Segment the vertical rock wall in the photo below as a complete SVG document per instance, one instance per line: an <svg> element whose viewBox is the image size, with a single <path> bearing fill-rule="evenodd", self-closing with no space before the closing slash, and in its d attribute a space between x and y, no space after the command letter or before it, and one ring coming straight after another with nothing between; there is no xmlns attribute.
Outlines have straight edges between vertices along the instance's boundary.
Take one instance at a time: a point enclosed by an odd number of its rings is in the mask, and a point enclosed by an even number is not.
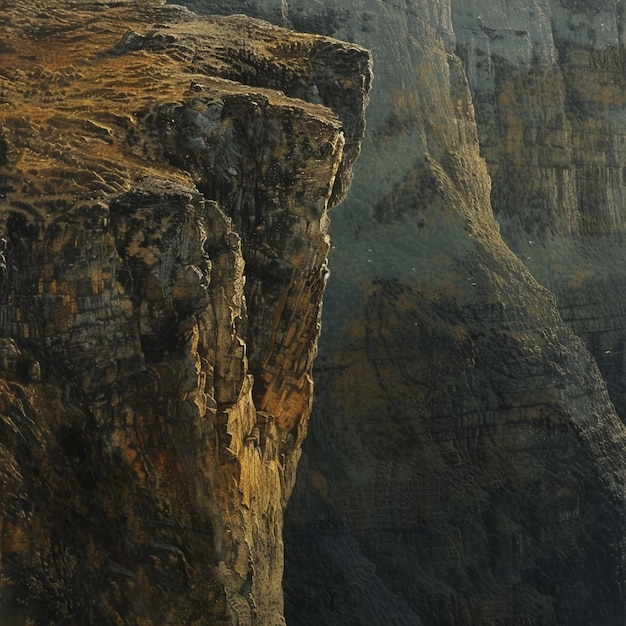
<svg viewBox="0 0 626 626"><path fill-rule="evenodd" d="M623 4L617 1L599 6L589 3L546 2L536 7L519 6L507 12L493 5L486 12L466 3L458 3L454 11L459 50L467 70L475 102L482 147L494 184L492 202L505 236L531 271L558 296L559 309L591 350L602 371L619 414L624 416L624 310L621 294L626 268L623 255L624 221L624 133Z"/></svg>
<svg viewBox="0 0 626 626"><path fill-rule="evenodd" d="M369 56L363 49L324 38L295 34L245 18L203 20L185 9L152 3L66 4L49 0L34 14L29 3L0 3L4 27L0 49L0 497L0 611L2 621L26 624L158 624L283 625L283 512L292 489L311 404L311 368L316 351L328 249L327 210L345 195L358 149L370 79ZM339 116L326 107L288 96L281 89L322 90L341 80Z"/></svg>
<svg viewBox="0 0 626 626"><path fill-rule="evenodd" d="M603 371L619 408L617 384L622 355L619 347L622 221L620 146L621 128L621 2L596 7L589 3L461 2L412 1L308 2L294 0L287 4L264 2L195 2L208 11L247 12L309 32L321 32L360 43L373 51L375 76L366 137L348 201L331 215L334 246L317 370L314 412L286 528L286 609L289 624L622 624L624 620L624 427L607 392Z"/></svg>

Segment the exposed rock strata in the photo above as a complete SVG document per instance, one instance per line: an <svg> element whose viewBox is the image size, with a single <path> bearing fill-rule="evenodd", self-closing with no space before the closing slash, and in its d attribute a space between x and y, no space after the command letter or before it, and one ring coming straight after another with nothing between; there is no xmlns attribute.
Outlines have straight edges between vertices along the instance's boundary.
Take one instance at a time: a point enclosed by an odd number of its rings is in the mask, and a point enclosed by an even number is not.
<svg viewBox="0 0 626 626"><path fill-rule="evenodd" d="M555 292L562 313L594 354L609 386L611 396L623 420L626 415L623 351L625 332L622 291L626 269L623 247L625 229L624 142L624 90L623 3L568 3L555 0L531 7L520 1L514 10L503 11L494 5L477 12L471 3L453 2L457 42L473 92L482 147L494 184L492 202L505 236L532 272Z"/></svg>
<svg viewBox="0 0 626 626"><path fill-rule="evenodd" d="M2 3L0 59L1 359L0 516L0 612L4 622L46 624L283 624L281 517L292 487L310 408L312 362L315 355L328 248L326 211L345 196L363 127L363 112L370 80L369 57L365 50L328 39L292 33L245 18L201 19L184 9L149 3L49 2L33 7L25 2ZM314 105L296 98L304 92L317 93Z"/></svg>
<svg viewBox="0 0 626 626"><path fill-rule="evenodd" d="M620 411L623 361L621 305L623 220L622 179L623 94L622 47L623 3L561 2L365 1L244 1L196 0L209 11L245 11L310 32L321 32L361 43L374 52L376 82L368 112L368 131L349 199L333 216L332 278L326 294L314 413L286 529L286 599L289 624L442 624L623 624L626 617L624 590L624 431L593 357L560 316L561 311L593 351ZM491 213L492 199L504 236L518 256L506 247Z"/></svg>

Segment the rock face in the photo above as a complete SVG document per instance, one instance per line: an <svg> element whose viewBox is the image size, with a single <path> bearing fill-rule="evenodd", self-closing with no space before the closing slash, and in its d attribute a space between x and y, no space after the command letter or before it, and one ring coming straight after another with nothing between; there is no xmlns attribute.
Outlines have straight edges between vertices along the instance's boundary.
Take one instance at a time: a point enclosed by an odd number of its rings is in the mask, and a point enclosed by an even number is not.
<svg viewBox="0 0 626 626"><path fill-rule="evenodd" d="M626 417L626 389L624 385L624 305L621 293L626 275L626 261L623 250L626 207L624 168L626 163L624 101L623 3L617 2L599 6L592 3L551 1L531 7L519 2L512 18L494 6L478 13L470 3L458 2L454 13L458 47L471 85L483 151L493 182L492 203L505 237L534 274L557 295L560 312L584 340L599 364L621 419Z"/></svg>
<svg viewBox="0 0 626 626"><path fill-rule="evenodd" d="M332 217L331 277L324 304L324 325L316 367L316 396L305 451L286 522L286 612L288 624L624 624L626 617L624 562L625 462L623 328L624 139L623 3L432 0L386 1L196 0L194 7L211 12L246 12L293 28L354 41L372 50L376 78L368 113L368 129L348 200Z"/></svg>
<svg viewBox="0 0 626 626"><path fill-rule="evenodd" d="M0 36L1 370L0 495L2 499L0 615L17 623L282 624L283 617L281 525L307 427L322 294L327 279L327 209L345 197L364 127L363 106L369 83L369 58L361 47L326 38L330 35L372 49L377 77L368 112L368 129L349 197L332 219L334 246L316 374L315 408L285 526L285 614L290 625L540 624L623 625L626 620L624 325L621 293L625 278L623 2L542 1L388 0L189 0L189 6L207 13L247 13L296 30L285 31L241 17L201 19L174 5L48 1L35 14L26 3L0 4L5 27Z"/></svg>
<svg viewBox="0 0 626 626"><path fill-rule="evenodd" d="M283 624L282 517L291 491L311 405L311 369L316 350L329 244L326 211L345 197L364 126L363 113L370 81L369 55L359 47L316 36L300 35L243 17L203 19L182 8L150 3L47 2L32 7L28 2L0 3L3 27L0 37L0 554L0 613L4 624Z"/></svg>

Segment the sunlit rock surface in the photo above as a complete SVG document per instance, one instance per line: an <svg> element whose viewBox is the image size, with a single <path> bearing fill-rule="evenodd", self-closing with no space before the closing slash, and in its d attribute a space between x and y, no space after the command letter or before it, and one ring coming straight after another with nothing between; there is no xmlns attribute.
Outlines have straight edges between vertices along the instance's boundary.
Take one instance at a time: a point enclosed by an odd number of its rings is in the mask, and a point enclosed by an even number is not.
<svg viewBox="0 0 626 626"><path fill-rule="evenodd" d="M207 12L245 12L297 30L322 33L362 44L373 51L375 77L366 136L348 200L332 214L333 246L317 368L314 410L286 526L286 612L288 624L623 624L626 618L624 591L624 428L613 402L623 414L623 153L624 95L623 3L432 0L387 1L301 0L189 0Z"/></svg>
<svg viewBox="0 0 626 626"><path fill-rule="evenodd" d="M292 488L311 403L311 366L315 356L329 245L326 211L346 195L364 124L363 113L370 81L369 55L359 47L316 36L298 35L245 17L201 19L184 8L148 3L48 2L0 2L0 606L2 624L207 624L272 625L284 623L282 517ZM313 104L297 98L314 93Z"/></svg>

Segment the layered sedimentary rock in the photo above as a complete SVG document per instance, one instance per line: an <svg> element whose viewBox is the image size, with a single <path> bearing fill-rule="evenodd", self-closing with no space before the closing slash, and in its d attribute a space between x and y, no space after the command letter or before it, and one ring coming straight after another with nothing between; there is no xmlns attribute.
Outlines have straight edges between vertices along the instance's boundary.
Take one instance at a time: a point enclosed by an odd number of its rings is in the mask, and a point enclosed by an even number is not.
<svg viewBox="0 0 626 626"><path fill-rule="evenodd" d="M505 11L486 2L480 9L471 3L453 2L453 13L458 46L471 85L483 152L493 180L492 202L506 238L532 272L557 295L560 310L593 353L608 384L611 397L623 420L626 413L624 378L624 306L621 294L626 276L626 262L623 251L625 209L624 93L623 3L571 3L555 1L538 3L537 7L515 2Z"/></svg>
<svg viewBox="0 0 626 626"><path fill-rule="evenodd" d="M183 8L144 3L48 2L34 6L25 2L1 3L0 68L0 434L0 613L3 623L56 624L283 624L282 571L282 517L292 486L310 409L312 362L316 352L321 299L327 276L327 210L345 196L363 128L363 113L370 79L369 56L363 49L325 38L295 34L245 18L202 19Z"/></svg>
<svg viewBox="0 0 626 626"><path fill-rule="evenodd" d="M304 456L286 524L286 615L289 624L623 624L626 616L624 592L624 427L611 400L620 405L623 351L620 346L623 218L621 143L623 134L622 3L554 2L466 2L454 0L281 2L198 0L192 4L212 12L247 12L293 28L353 40L372 50L376 77L368 114L368 130L348 201L332 216L333 251L316 376L316 398Z"/></svg>

